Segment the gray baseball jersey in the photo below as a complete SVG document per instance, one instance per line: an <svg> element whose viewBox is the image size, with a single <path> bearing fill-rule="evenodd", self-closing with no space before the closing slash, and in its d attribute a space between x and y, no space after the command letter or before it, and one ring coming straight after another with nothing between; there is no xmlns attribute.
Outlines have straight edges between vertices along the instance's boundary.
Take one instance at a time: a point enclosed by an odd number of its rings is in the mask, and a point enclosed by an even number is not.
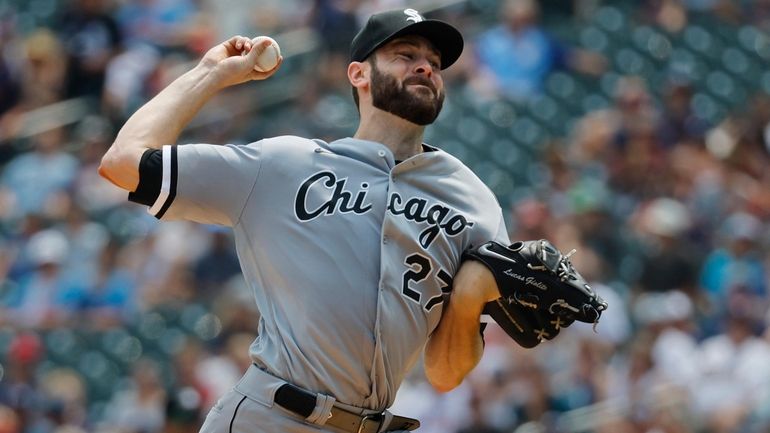
<svg viewBox="0 0 770 433"><path fill-rule="evenodd" d="M249 351L254 362L269 372L306 389L335 396L338 401L360 407L381 410L391 405L406 373L418 359L428 337L437 325L463 250L490 240L509 243L500 207L490 190L461 162L445 152L425 145L426 151L396 165L390 149L379 143L347 138L329 143L286 135L240 146L197 144L164 147L161 193L149 211L162 220L181 219L232 226L244 277L254 294L260 314L259 334Z"/></svg>

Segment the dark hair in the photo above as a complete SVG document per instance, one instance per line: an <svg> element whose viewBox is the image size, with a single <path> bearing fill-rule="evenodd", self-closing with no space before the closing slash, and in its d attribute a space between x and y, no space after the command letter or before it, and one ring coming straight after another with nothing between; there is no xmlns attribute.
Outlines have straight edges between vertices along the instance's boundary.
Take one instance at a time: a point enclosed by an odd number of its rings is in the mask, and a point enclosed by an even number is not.
<svg viewBox="0 0 770 433"><path fill-rule="evenodd" d="M357 87L351 86L352 93L353 99L357 108L360 114L360 103L359 96L357 91ZM370 63L370 64L373 68L377 67L375 55L373 52L365 61Z"/></svg>

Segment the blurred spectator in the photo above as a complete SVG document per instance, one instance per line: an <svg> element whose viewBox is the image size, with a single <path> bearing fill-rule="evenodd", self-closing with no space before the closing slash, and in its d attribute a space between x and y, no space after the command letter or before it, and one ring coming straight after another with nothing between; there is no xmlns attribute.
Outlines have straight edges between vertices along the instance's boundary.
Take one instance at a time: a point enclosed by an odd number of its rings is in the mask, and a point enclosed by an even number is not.
<svg viewBox="0 0 770 433"><path fill-rule="evenodd" d="M676 290L666 292L641 295L635 302L634 309L639 322L649 330L653 336L651 355L657 370L666 381L668 386L674 387L679 390L683 390L699 380L698 372L693 367L697 359L697 336L698 329L694 326L695 312L693 302L685 293Z"/></svg>
<svg viewBox="0 0 770 433"><path fill-rule="evenodd" d="M97 261L97 268L95 274L88 279L84 281L84 292L79 306L88 319L92 327L96 329L105 329L120 325L128 321L137 308L136 291L137 286L134 275L130 273L120 259L120 246L113 241L103 249Z"/></svg>
<svg viewBox="0 0 770 433"><path fill-rule="evenodd" d="M159 368L154 362L148 359L141 359L132 367L132 374L128 388L115 394L110 401L106 410L106 421L107 425L120 431L150 433L160 433L165 423L166 403L166 393L161 382Z"/></svg>
<svg viewBox="0 0 770 433"><path fill-rule="evenodd" d="M616 84L614 105L610 108L608 120L612 121L613 133L611 147L607 152L610 185L623 193L629 193L641 198L667 194L671 180L665 167L667 155L660 139L660 112L654 104L646 82L639 77L623 77ZM653 172L657 176L649 176Z"/></svg>
<svg viewBox="0 0 770 433"><path fill-rule="evenodd" d="M723 314L728 306L728 299L734 299L730 295L739 295L747 297L746 304L753 306L751 314L756 318L762 317L768 305L766 284L768 277L758 245L763 224L755 217L745 212L737 212L728 217L721 228L717 249L710 253L703 264L700 275L700 284L706 292L718 314Z"/></svg>
<svg viewBox="0 0 770 433"><path fill-rule="evenodd" d="M105 72L104 99L106 110L105 114L111 118L119 120L127 119L139 106L148 99L149 85L148 81L159 64L162 58L158 49L146 44L137 44L114 57L107 67Z"/></svg>
<svg viewBox="0 0 770 433"><path fill-rule="evenodd" d="M115 137L108 120L101 116L87 116L79 123L74 132L74 141L81 145L78 157L80 164L79 170L74 182L74 198L76 205L88 214L101 216L103 212L120 205L124 205L126 194L97 174L101 158Z"/></svg>
<svg viewBox="0 0 770 433"><path fill-rule="evenodd" d="M76 371L66 368L59 368L46 372L41 381L41 388L47 398L56 409L56 417L54 420L57 425L57 430L67 428L77 428L86 424L87 410L87 400L86 385L82 377Z"/></svg>
<svg viewBox="0 0 770 433"><path fill-rule="evenodd" d="M594 329L593 324L576 323L571 326L568 335L577 334L582 339L590 339L610 346L607 350L615 350L626 346L635 336L632 320L627 300L620 296L616 290L602 283L597 283L589 280L592 289L602 297L608 304L614 307L603 312L601 320ZM583 268L575 264L577 269L581 269L581 274Z"/></svg>
<svg viewBox="0 0 770 433"><path fill-rule="evenodd" d="M196 371L189 373L197 385L202 399L201 406L207 409L213 405L219 397L223 395L240 380L243 374L253 362L248 355L248 348L254 340L255 335L248 333L235 333L226 337L221 354L206 357L195 364L189 366Z"/></svg>
<svg viewBox="0 0 770 433"><path fill-rule="evenodd" d="M60 101L64 94L66 70L66 57L61 43L53 32L47 29L41 28L26 36L20 43L18 51L12 54L21 57L18 67L17 75L20 85L18 101L15 105L5 110L4 114L0 115L0 143L9 140L14 139L25 126L23 112ZM8 53L0 52L5 57Z"/></svg>
<svg viewBox="0 0 770 433"><path fill-rule="evenodd" d="M117 10L115 14L128 46L139 44L147 44L162 49L173 49L185 46L186 38L187 24L197 9L194 3L188 0L141 0L125 3Z"/></svg>
<svg viewBox="0 0 770 433"><path fill-rule="evenodd" d="M676 33L682 30L688 24L688 16L687 11L684 6L684 3L688 2L695 6L695 3L701 2L701 7L714 7L705 3L716 3L711 0L687 0L684 2L680 0L653 0L644 2L643 7L645 7L652 21L670 33Z"/></svg>
<svg viewBox="0 0 770 433"><path fill-rule="evenodd" d="M32 151L20 154L11 160L5 168L0 179L0 195L5 194L10 203L10 207L1 211L4 218L19 218L31 213L44 213L57 194L61 193L70 187L76 175L78 167L78 160L63 149L62 144L66 138L65 131L61 128L56 128L33 137Z"/></svg>
<svg viewBox="0 0 770 433"><path fill-rule="evenodd" d="M178 387L168 400L165 413L165 425L162 433L185 433L197 431L201 424L201 419L204 414L203 401L198 391L191 387Z"/></svg>
<svg viewBox="0 0 770 433"><path fill-rule="evenodd" d="M513 380L513 387L509 390L511 398L515 400L511 408L516 415L517 424L533 421L539 421L549 425L554 419L556 413L563 412L569 409L567 402L559 398L556 394L556 390L551 387L549 375L542 364L536 362L531 358L522 358L523 362L516 370Z"/></svg>
<svg viewBox="0 0 770 433"><path fill-rule="evenodd" d="M107 0L75 0L63 14L59 28L60 34L69 57L66 92L67 97L89 96L97 98L101 98L107 64L118 51L121 44L121 35L116 22L107 9Z"/></svg>
<svg viewBox="0 0 770 433"><path fill-rule="evenodd" d="M2 300L3 311L2 318L4 323L35 328L53 328L64 324L71 316L82 298L82 288L75 282L66 280L61 269L69 252L69 246L66 238L60 232L50 229L39 232L31 237L27 248L29 256L36 267L30 274L22 276L16 285Z"/></svg>
<svg viewBox="0 0 770 433"><path fill-rule="evenodd" d="M701 343L697 363L702 375L693 390L694 406L696 413L704 419L708 430L716 433L741 432L766 391L770 386L770 343L755 336L754 331L757 321L740 311L731 311L727 318L725 332L705 340Z"/></svg>
<svg viewBox="0 0 770 433"><path fill-rule="evenodd" d="M460 429L455 433L503 433L503 430L493 427L486 418L481 407L485 404L485 400L484 396L475 395L470 402L471 418L466 427Z"/></svg>
<svg viewBox="0 0 770 433"><path fill-rule="evenodd" d="M67 201L64 205L66 209L62 217L63 223L57 227L67 238L69 249L66 261L64 265L64 277L73 281L93 281L97 270L97 264L102 253L109 240L109 235L107 231L100 223L90 220L85 211L77 206L70 196L65 196Z"/></svg>
<svg viewBox="0 0 770 433"><path fill-rule="evenodd" d="M39 337L31 332L20 332L9 342L6 368L0 384L0 409L6 407L14 411L18 418L5 414L7 425L14 425L14 418L18 422L17 427L19 432L24 431L32 431L33 426L40 426L44 413L44 396L37 388L36 369L43 358L44 354L43 344Z"/></svg>
<svg viewBox="0 0 770 433"><path fill-rule="evenodd" d="M694 112L692 98L695 91L691 83L672 81L667 86L663 98L663 110L660 127L661 137L665 145L670 148L683 141L690 142L701 140L708 128L708 122L700 117Z"/></svg>
<svg viewBox="0 0 770 433"><path fill-rule="evenodd" d="M542 201L535 198L528 198L517 202L513 205L512 214L512 220L515 225L509 228L511 235L511 239L521 240L536 239L553 239L554 222L548 205Z"/></svg>
<svg viewBox="0 0 770 433"><path fill-rule="evenodd" d="M14 72L11 65L6 58L6 50L5 41L3 36L4 19L0 16L0 117L17 103L20 97L21 89L18 76Z"/></svg>
<svg viewBox="0 0 770 433"><path fill-rule="evenodd" d="M486 96L491 96L499 93L514 100L526 100L540 93L544 79L553 70L561 68L569 68L583 73L598 74L604 70L606 61L597 54L567 47L558 42L540 25L538 3L533 0L507 0L502 2L500 13L501 23L492 29L481 33L473 42L478 62L478 70L472 84Z"/></svg>
<svg viewBox="0 0 770 433"><path fill-rule="evenodd" d="M22 74L23 84L21 106L26 109L34 108L59 101L63 97L65 88L66 62L66 53L61 42L53 32L47 29L40 29L25 38L23 46L25 57L24 69Z"/></svg>
<svg viewBox="0 0 770 433"><path fill-rule="evenodd" d="M314 0L314 7L312 11L311 20L312 25L322 38L322 49L327 52L338 53L347 58L349 54L348 49L352 40L360 26L357 19L357 9L363 1L359 0Z"/></svg>
<svg viewBox="0 0 770 433"><path fill-rule="evenodd" d="M638 213L641 254L641 273L636 290L643 292L680 290L694 296L696 289L696 275L701 259L696 249L690 243L686 235L692 224L689 210L679 201L669 198L661 197L643 205Z"/></svg>
<svg viewBox="0 0 770 433"><path fill-rule="evenodd" d="M235 254L231 236L228 232L218 227L211 227L211 244L203 256L201 256L193 266L197 295L203 299L210 299L219 295L227 282L234 276L240 273L240 267L237 255Z"/></svg>
<svg viewBox="0 0 770 433"><path fill-rule="evenodd" d="M0 405L0 433L22 433L22 428L23 426L15 412L9 408L5 406Z"/></svg>

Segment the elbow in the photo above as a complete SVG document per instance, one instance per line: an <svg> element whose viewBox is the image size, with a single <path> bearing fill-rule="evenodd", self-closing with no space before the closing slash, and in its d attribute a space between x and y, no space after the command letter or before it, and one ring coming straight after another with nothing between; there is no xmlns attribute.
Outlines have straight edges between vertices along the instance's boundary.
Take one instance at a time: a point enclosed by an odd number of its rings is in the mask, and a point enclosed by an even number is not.
<svg viewBox="0 0 770 433"><path fill-rule="evenodd" d="M118 164L117 159L114 154L114 152L111 148L102 158L99 165L98 170L98 174L105 179L113 183L113 174Z"/></svg>
<svg viewBox="0 0 770 433"><path fill-rule="evenodd" d="M436 391L440 393L445 393L453 390L461 384L464 378L464 375L453 374L453 372L443 371L437 371L426 367L425 371L427 380Z"/></svg>
<svg viewBox="0 0 770 433"><path fill-rule="evenodd" d="M429 381L431 385L434 389L436 391L439 393L445 393L449 392L453 390L458 386L459 386L461 382L443 383L435 383L431 381Z"/></svg>
<svg viewBox="0 0 770 433"><path fill-rule="evenodd" d="M102 158L98 170L98 174L103 178L115 185L127 191L134 191L138 182L138 157L129 151L121 150L116 149L114 144Z"/></svg>

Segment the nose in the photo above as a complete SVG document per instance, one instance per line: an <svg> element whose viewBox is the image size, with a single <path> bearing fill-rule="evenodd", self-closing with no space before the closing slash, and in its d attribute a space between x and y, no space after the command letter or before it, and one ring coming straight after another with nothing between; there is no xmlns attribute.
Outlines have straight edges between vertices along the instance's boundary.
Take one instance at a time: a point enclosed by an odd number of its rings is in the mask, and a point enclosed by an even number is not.
<svg viewBox="0 0 770 433"><path fill-rule="evenodd" d="M426 58L421 58L417 64L415 69L415 73L426 76L427 77L431 77L433 73L433 68L430 63Z"/></svg>

